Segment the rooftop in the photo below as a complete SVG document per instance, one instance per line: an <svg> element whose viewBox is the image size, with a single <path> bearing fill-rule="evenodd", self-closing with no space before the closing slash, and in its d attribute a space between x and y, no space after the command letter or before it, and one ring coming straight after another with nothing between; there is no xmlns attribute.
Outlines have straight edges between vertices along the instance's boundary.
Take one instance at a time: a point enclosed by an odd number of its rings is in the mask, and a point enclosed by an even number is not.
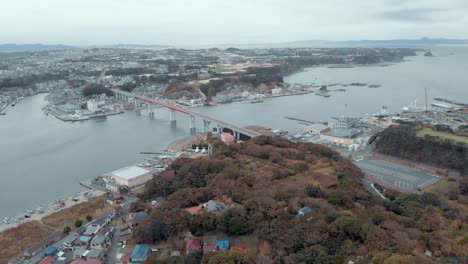
<svg viewBox="0 0 468 264"><path fill-rule="evenodd" d="M151 171L141 167L137 166L128 166L112 172L111 175L121 178L126 179L130 179L134 178L150 173Z"/></svg>
<svg viewBox="0 0 468 264"><path fill-rule="evenodd" d="M146 259L146 257L149 251L150 250L148 245L144 244L137 244L132 253L131 258L133 260L142 260Z"/></svg>

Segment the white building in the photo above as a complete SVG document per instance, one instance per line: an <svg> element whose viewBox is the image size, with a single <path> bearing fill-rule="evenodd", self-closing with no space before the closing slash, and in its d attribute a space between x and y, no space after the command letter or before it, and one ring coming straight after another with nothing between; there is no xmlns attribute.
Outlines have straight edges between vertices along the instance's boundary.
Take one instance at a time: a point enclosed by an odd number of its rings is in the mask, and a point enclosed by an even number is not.
<svg viewBox="0 0 468 264"><path fill-rule="evenodd" d="M119 185L124 186L131 188L136 186L141 185L152 179L153 176L152 171L138 166L128 166L112 172L106 175L106 176L110 178L114 181Z"/></svg>
<svg viewBox="0 0 468 264"><path fill-rule="evenodd" d="M96 112L99 111L99 107L106 104L105 103L104 101L99 101L91 99L87 101L87 109L92 112Z"/></svg>
<svg viewBox="0 0 468 264"><path fill-rule="evenodd" d="M283 90L282 88L277 87L271 90L272 95L278 95L282 94Z"/></svg>

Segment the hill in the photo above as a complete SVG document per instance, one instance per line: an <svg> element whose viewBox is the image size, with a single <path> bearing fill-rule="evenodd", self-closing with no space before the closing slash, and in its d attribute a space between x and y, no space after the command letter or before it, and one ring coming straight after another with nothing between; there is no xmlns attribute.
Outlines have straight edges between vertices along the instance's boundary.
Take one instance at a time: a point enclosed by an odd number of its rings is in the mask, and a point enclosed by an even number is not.
<svg viewBox="0 0 468 264"><path fill-rule="evenodd" d="M137 228L133 238L135 242L171 244L174 250L184 251L183 234L190 230L193 235L207 238L214 233L226 237L232 241L241 241L248 251L238 252L196 252L187 256L159 259L157 263L213 263L346 263L350 260L360 263L430 263L434 260L423 254L428 250L436 257L460 258L468 255L467 246L467 182L451 182L451 201L445 193L428 193L407 195L391 194L391 199L385 201L370 195L361 184L362 172L349 161L326 147L309 143L293 143L277 137L259 137L246 142L227 146L215 139L211 139L214 151L211 156L194 159L182 158L174 162L171 167L148 183L140 197L147 201L163 196L165 200L160 206L151 209L150 217ZM192 216L184 208L198 205L209 200L221 201L228 206L220 212L203 212ZM299 210L306 207L311 210L300 217Z"/></svg>
<svg viewBox="0 0 468 264"><path fill-rule="evenodd" d="M466 141L468 137L464 136L458 136L452 133L454 132L438 131L436 127L432 128L419 126L414 125L402 125L390 127L376 135L376 152L404 158L436 165L450 169L456 170L464 174L468 173L468 145Z"/></svg>

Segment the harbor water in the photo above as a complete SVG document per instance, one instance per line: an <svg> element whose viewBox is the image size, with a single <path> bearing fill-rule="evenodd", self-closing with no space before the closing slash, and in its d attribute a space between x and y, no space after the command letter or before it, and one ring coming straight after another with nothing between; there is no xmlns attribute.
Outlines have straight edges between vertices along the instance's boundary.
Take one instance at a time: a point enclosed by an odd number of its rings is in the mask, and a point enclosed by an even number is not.
<svg viewBox="0 0 468 264"><path fill-rule="evenodd" d="M81 191L80 181L141 161L146 157L139 152L158 152L164 150L173 141L189 136L189 119L177 114L177 128L172 128L169 123L169 113L161 109L157 111L155 121L131 111L119 115L92 119L80 122L63 122L50 115L46 116L40 109L46 104L43 94L26 98L8 111L7 115L0 117L0 213L0 217L13 216L28 209L32 209L60 198ZM468 48L440 48L433 49L434 57L409 57L406 62L385 66L372 66L345 68L314 67L285 78L286 82L318 85L340 83L347 84L355 82L382 85L378 88L333 86L329 89L346 88L346 92L331 92L331 97L327 98L311 94L267 99L262 103L253 104L233 103L209 107L200 107L192 109L236 125L260 125L277 129L298 130L305 126L295 121L285 119L286 116L313 121L329 120L330 116L359 116L376 113L385 105L389 111L397 111L418 99L422 107L424 103L424 89L427 88L429 102L434 96L468 102Z"/></svg>

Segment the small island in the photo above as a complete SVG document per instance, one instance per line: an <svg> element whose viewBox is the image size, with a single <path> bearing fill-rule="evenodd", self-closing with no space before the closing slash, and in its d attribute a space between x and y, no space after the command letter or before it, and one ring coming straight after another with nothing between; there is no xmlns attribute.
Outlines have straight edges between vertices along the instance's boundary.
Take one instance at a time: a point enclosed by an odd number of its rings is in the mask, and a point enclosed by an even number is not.
<svg viewBox="0 0 468 264"><path fill-rule="evenodd" d="M423 56L427 57L431 57L434 55L429 51L423 54L425 55Z"/></svg>

